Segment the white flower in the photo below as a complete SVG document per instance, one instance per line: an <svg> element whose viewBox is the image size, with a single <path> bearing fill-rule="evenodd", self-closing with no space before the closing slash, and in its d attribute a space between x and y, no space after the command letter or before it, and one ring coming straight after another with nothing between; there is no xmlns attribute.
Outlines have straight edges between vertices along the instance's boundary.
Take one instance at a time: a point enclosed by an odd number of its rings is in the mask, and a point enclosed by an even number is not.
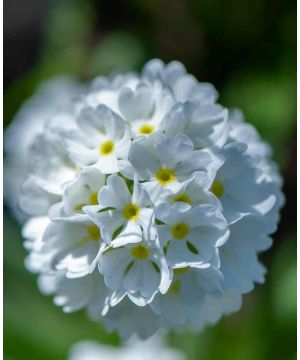
<svg viewBox="0 0 300 360"><path fill-rule="evenodd" d="M152 336L161 326L160 320L158 316L152 311L149 305L143 306L137 306L131 301L125 297L122 302L121 302L115 306L110 308L107 314L102 319L104 324L108 331L117 331L122 339L126 339L130 338L133 334L137 334L142 339L146 339Z"/></svg>
<svg viewBox="0 0 300 360"><path fill-rule="evenodd" d="M264 215L271 210L275 203L276 199L273 187L261 175L261 171L257 164L257 160L246 154L247 145L240 143L229 143L220 151L224 158L224 163L217 171L211 190L219 199L223 207L224 215L229 223L233 223L246 215L258 212Z"/></svg>
<svg viewBox="0 0 300 360"><path fill-rule="evenodd" d="M108 78L103 76L96 77L91 83L89 91L81 97L79 103L79 107L83 107L90 106L95 108L101 104L107 106L115 112L119 113L118 99L121 88L125 87L133 90L137 85L139 81L138 76L134 73L128 73L124 74L117 74L113 76Z"/></svg>
<svg viewBox="0 0 300 360"><path fill-rule="evenodd" d="M23 182L31 171L30 165L31 159L30 152L30 148L36 136L44 131L45 128L53 125L53 118L56 118L58 113L61 121L69 126L73 120L72 108L69 100L80 90L80 86L74 79L64 76L60 76L51 79L45 82L30 99L26 101L10 124L5 130L4 135L4 149L5 153L4 174L4 183L6 203L21 222L27 217L19 208L19 204L20 189Z"/></svg>
<svg viewBox="0 0 300 360"><path fill-rule="evenodd" d="M201 104L208 104L213 103L217 100L218 94L214 87L210 84L206 83L199 83L194 76L187 73L185 67L180 62L174 61L166 65L165 66L161 60L155 59L148 62L145 66L142 72L143 77L151 81L161 80L162 84L171 89L178 103L179 102L183 102L189 100L197 100Z"/></svg>
<svg viewBox="0 0 300 360"><path fill-rule="evenodd" d="M33 272L38 272L42 271L49 270L50 266L51 258L52 254L42 254L41 251L43 244L43 237L46 230L51 221L48 216L32 217L26 221L22 229L22 236L26 239L24 242L24 247L30 252L25 261L25 265L27 269Z"/></svg>
<svg viewBox="0 0 300 360"><path fill-rule="evenodd" d="M62 136L50 130L49 130L40 135L37 135L32 144L29 154L31 161L30 165L31 172L25 181L22 186L19 200L21 209L25 214L37 216L47 214L50 206L60 200L63 191L62 184L70 180L75 176L76 170L75 164L70 160L62 144Z"/></svg>
<svg viewBox="0 0 300 360"><path fill-rule="evenodd" d="M200 266L208 266L210 261L214 256L216 248L222 246L226 241L229 235L226 221L224 217L218 209L211 205L199 205L192 208L188 204L180 203L176 203L171 207L163 204L157 208L156 215L157 219L163 223L163 225L157 225L159 238L162 244L165 248L167 263L173 267L181 267L191 265Z"/></svg>
<svg viewBox="0 0 300 360"><path fill-rule="evenodd" d="M157 292L166 293L170 284L172 275L168 267L162 251L156 238L152 238L153 234L145 229L142 234L139 243L133 244L129 244L116 248L109 247L103 250L99 264L99 271L103 273L105 282L108 287L116 292L115 293L110 303L114 305L121 301L125 295L128 295L129 299L137 305L142 306L151 301Z"/></svg>
<svg viewBox="0 0 300 360"><path fill-rule="evenodd" d="M227 243L220 250L221 266L221 270L224 275L225 285L242 294L246 293L252 290L254 286L254 282L261 283L264 281L265 269L261 263L259 263L257 253L266 250L271 246L272 242L268 235L268 230L265 222L261 220L260 216L250 215L252 216L247 216L230 226L230 237ZM235 261L232 260L234 256Z"/></svg>
<svg viewBox="0 0 300 360"><path fill-rule="evenodd" d="M227 138L227 121L228 111L219 105L217 104L212 104L201 106L196 102L187 102L183 103L180 103L173 107L172 111L169 112L163 120L161 124L161 129L169 136L175 136L179 133L186 134L193 142L196 149L219 145L222 146Z"/></svg>
<svg viewBox="0 0 300 360"><path fill-rule="evenodd" d="M96 266L100 252L101 246L103 246L103 242L101 238L101 230L91 220L84 218L75 220L60 220L50 223L45 232L43 238L43 245L40 251L43 254L51 253L51 264L53 269L66 271L66 276L70 278L81 277L92 272Z"/></svg>
<svg viewBox="0 0 300 360"><path fill-rule="evenodd" d="M103 174L115 173L120 171L120 167L119 160L127 158L128 152L131 144L130 137L130 130L128 126L122 118L107 107L103 105L99 105L96 109L89 107L83 108L77 118L78 129L65 136L69 137L66 141L66 147L71 159L80 166L84 166L95 165Z"/></svg>
<svg viewBox="0 0 300 360"><path fill-rule="evenodd" d="M161 122L164 117L170 110L175 103L174 99L171 92L164 88L163 88L161 84L157 82L152 85L141 81L137 86L134 91L127 87L121 88L118 101L120 112L124 118L130 123L134 136L142 135L146 136L158 130Z"/></svg>
<svg viewBox="0 0 300 360"><path fill-rule="evenodd" d="M217 207L221 207L220 201L218 199L214 194L209 191L211 187L211 180L208 174L202 171L198 171L189 179L182 183L182 187L176 192L166 192L160 197L159 201L162 203L168 203L171 205L178 202L182 202L194 206L205 204L209 204L213 205Z"/></svg>
<svg viewBox="0 0 300 360"><path fill-rule="evenodd" d="M163 135L157 136L151 139L147 138L143 138L135 140L131 147L129 158L130 161L141 180L146 181L142 184L149 194L153 202L159 201L159 198L165 190L178 191L181 187L181 183L189 178L197 171L206 170L212 161L211 155L202 151L195 151L192 142L186 135L179 134L173 139Z"/></svg>
<svg viewBox="0 0 300 360"><path fill-rule="evenodd" d="M86 308L89 316L98 320L101 313L106 313L108 308L107 301L108 297L112 292L105 286L102 275L97 271L80 278L67 278L62 270L55 273L45 273L41 275L38 280L38 284L40 289L44 294L49 295L55 294L54 299L55 304L62 307L64 312L68 313L80 310Z"/></svg>
<svg viewBox="0 0 300 360"><path fill-rule="evenodd" d="M219 320L222 316L238 310L242 303L242 295L252 290L255 284L264 282L265 269L258 259L258 253L267 249L271 244L270 236L276 229L284 199L281 189L282 180L277 167L271 159L271 149L238 111L230 111L215 103L218 95L212 85L199 83L178 61L165 65L158 59L146 64L140 75L134 73L118 74L110 78L99 77L67 106L53 112L49 118L46 104L41 107L45 112L39 131L27 130L27 120L23 123L20 144L9 142L6 148L8 162L15 157L21 162L26 158L22 189L16 188L16 196L28 219L22 231L29 254L25 261L28 270L39 273L39 286L42 292L53 295L55 303L68 312L85 309L93 320L103 322L108 331L118 331L122 338L129 338L134 332L143 339L152 336L159 328L180 331L186 326L198 330ZM18 169L8 174L17 174Z"/></svg>
<svg viewBox="0 0 300 360"><path fill-rule="evenodd" d="M206 325L215 323L224 315L230 314L239 310L242 304L242 295L253 290L255 283L263 283L266 271L265 267L258 261L258 253L267 249L271 246L272 242L268 235L269 231L265 222L262 216L250 215L244 217L239 221L230 226L230 236L227 242L221 247L219 252L221 265L219 270L223 275L222 287L223 289L223 295L211 293L207 294L200 310L191 321L191 325L197 329L201 329Z"/></svg>
<svg viewBox="0 0 300 360"><path fill-rule="evenodd" d="M213 294L218 297L222 296L223 292L223 274L213 266L205 268L199 268L185 267L174 269L174 276L173 281L166 295L164 296L156 296L151 305L151 307L156 314L160 316L162 322L166 328L181 324L188 322L195 323L198 319L198 315L205 300L207 294Z"/></svg>
<svg viewBox="0 0 300 360"><path fill-rule="evenodd" d="M238 110L229 111L229 122L230 128L228 141L239 141L247 144L247 148L246 152L254 158L256 159L256 165L262 172L261 176L273 185L273 190L276 194L276 199L275 204L269 212L265 216L265 217L270 225L270 229L275 228L279 220L279 211L283 206L285 202L284 196L280 190L283 184L283 181L276 163L271 160L272 152L270 145L263 141L257 131L251 124L245 123L243 114ZM270 230L272 233L274 230Z"/></svg>
<svg viewBox="0 0 300 360"><path fill-rule="evenodd" d="M129 185L133 187L131 194L125 181L120 177L116 175L110 175L107 180L107 185L101 188L98 196L99 202L99 206L85 206L83 209L102 230L102 234L103 238L106 243L112 243L112 247L121 246L130 243L135 243L141 241L142 233L142 228L147 230L153 216L153 210L151 207L151 202L148 195L135 178L134 184L128 179Z"/></svg>
<svg viewBox="0 0 300 360"><path fill-rule="evenodd" d="M162 336L157 335L145 341L142 341L135 338L129 341L121 347L114 347L97 343L93 341L82 341L72 346L68 360L114 360L118 359L127 360L139 360L143 358L145 360L152 360L156 359L165 360L184 360L185 356L177 350L168 347L163 341Z"/></svg>
<svg viewBox="0 0 300 360"><path fill-rule="evenodd" d="M64 274L71 278L85 275L92 272L95 267L96 267L100 249L103 244L100 231L94 223L87 218L81 217L77 222L65 221L61 221L52 222L47 216L42 217L34 217L28 220L24 225L22 233L26 240L24 246L31 251L25 261L25 265L30 271L37 272L52 272L55 270L64 270Z"/></svg>
<svg viewBox="0 0 300 360"><path fill-rule="evenodd" d="M49 210L49 215L52 219L75 218L73 219L85 217L87 215L82 211L85 206L98 204L98 192L106 182L106 178L97 168L86 168L76 174L75 179L64 184L64 188L62 196L62 201L52 206Z"/></svg>

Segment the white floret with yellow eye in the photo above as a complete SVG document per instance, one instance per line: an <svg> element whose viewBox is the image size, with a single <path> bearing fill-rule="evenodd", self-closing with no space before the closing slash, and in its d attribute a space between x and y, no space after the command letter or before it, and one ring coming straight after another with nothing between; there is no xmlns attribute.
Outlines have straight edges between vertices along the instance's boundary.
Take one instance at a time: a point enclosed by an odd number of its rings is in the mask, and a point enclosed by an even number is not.
<svg viewBox="0 0 300 360"><path fill-rule="evenodd" d="M102 230L102 235L105 242L110 244L114 247L125 245L131 243L139 242L142 235L142 229L149 231L148 227L153 228L151 221L153 217L153 209L151 201L146 191L142 188L137 179L133 181L127 179L127 184L124 179L117 175L110 175L107 180L107 185L101 188L98 195L99 201L99 205L84 206L83 211L90 216L93 220Z"/></svg>
<svg viewBox="0 0 300 360"><path fill-rule="evenodd" d="M175 104L175 100L171 92L165 88L158 82L151 84L147 82L140 82L134 90L127 87L121 88L118 100L119 110L121 114L130 125L133 133L133 137L142 136L148 136L160 129L160 125L165 116Z"/></svg>
<svg viewBox="0 0 300 360"><path fill-rule="evenodd" d="M156 204L160 201L160 197L167 191L176 192L181 188L183 182L189 179L196 171L205 170L212 164L213 160L209 153L201 151L195 151L192 141L186 135L180 134L176 135L174 139L166 136L162 134L158 134L151 139L147 138L143 138L135 140L131 147L129 158L134 170L143 182L143 186L149 194L152 201Z"/></svg>
<svg viewBox="0 0 300 360"><path fill-rule="evenodd" d="M98 193L100 190L106 183L106 176L100 172L97 168L89 167L78 172L73 180L64 184L63 188L62 201L53 205L49 210L49 215L52 220L56 220L66 218L70 219L74 217L74 219L88 216L83 211L83 207L98 205Z"/></svg>
<svg viewBox="0 0 300 360"><path fill-rule="evenodd" d="M223 245L227 240L229 236L229 232L226 220L218 208L211 205L200 205L192 207L184 203L176 203L170 207L163 204L157 208L156 216L160 223L157 227L158 231L158 235L162 245L165 249L166 257L169 266L174 267L182 267L192 265L198 265L205 266L210 263L215 254L215 249Z"/></svg>
<svg viewBox="0 0 300 360"><path fill-rule="evenodd" d="M99 105L96 109L89 107L83 108L77 118L78 129L66 134L66 138L65 142L67 151L71 159L80 166L96 166L102 173L107 174L115 173L120 171L120 160L127 158L130 147L131 141L130 129L124 120L117 114L104 105Z"/></svg>
<svg viewBox="0 0 300 360"><path fill-rule="evenodd" d="M158 292L162 293L166 293L170 285L172 278L172 273L168 266L163 252L156 237L151 231L145 230L141 233L140 242L133 244L128 244L115 248L109 247L103 250L99 262L99 270L104 276L104 280L107 286L114 291L114 295L111 301L111 305L116 305L127 295L130 300L139 306L143 306L152 301L154 297ZM153 221L153 218L148 221Z"/></svg>
<svg viewBox="0 0 300 360"><path fill-rule="evenodd" d="M40 254L50 254L51 258L51 268L54 270L65 271L67 277L70 278L82 277L92 272L97 265L97 262L100 255L100 251L104 244L101 236L101 232L97 225L89 219L82 218L75 221L61 220L54 221L49 224L43 236L43 244L40 250Z"/></svg>

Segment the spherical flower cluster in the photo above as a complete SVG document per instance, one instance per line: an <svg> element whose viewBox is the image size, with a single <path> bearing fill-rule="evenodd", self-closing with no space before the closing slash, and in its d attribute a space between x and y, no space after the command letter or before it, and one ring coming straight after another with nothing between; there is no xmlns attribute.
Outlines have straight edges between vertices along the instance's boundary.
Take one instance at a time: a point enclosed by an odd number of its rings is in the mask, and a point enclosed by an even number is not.
<svg viewBox="0 0 300 360"><path fill-rule="evenodd" d="M178 61L165 65L160 60L153 60L146 64L140 75L134 73L96 78L89 87L81 87L81 94L68 101L67 109L54 111L40 127L26 150L29 171L20 191L11 191L18 195L20 209L28 216L22 231L29 254L25 262L28 269L39 274L39 286L42 292L54 295L54 302L68 312L85 309L92 318L103 322L108 330L117 330L124 339L136 333L145 339L161 328L178 330L189 327L197 330L240 308L242 295L252 290L255 284L264 282L265 269L258 260L258 254L271 245L270 234L275 231L283 201L281 178L275 165L271 160L271 150L251 125L246 123L238 110L228 110L217 103L217 93L212 85L198 82ZM28 131L22 131L18 137L26 139ZM18 147L17 133L11 141ZM13 166L7 145L8 163ZM79 90L66 91L71 97Z"/></svg>

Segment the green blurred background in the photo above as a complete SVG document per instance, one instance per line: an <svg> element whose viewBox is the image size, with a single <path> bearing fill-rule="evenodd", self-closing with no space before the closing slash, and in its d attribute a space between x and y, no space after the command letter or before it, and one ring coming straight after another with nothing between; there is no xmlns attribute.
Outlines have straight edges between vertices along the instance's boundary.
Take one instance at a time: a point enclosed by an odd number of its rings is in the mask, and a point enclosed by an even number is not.
<svg viewBox="0 0 300 360"><path fill-rule="evenodd" d="M73 0L48 1L36 0L4 0L4 126L8 124L24 100L31 95L40 82L56 74L71 74L85 81L99 74L140 68L149 58L158 57L167 62L175 59L180 61L201 81L212 82L220 92L220 102L227 107L240 107L244 112L247 120L256 126L264 138L273 145L275 158L279 163L285 179L284 189L287 199L278 232L274 235L274 247L260 257L268 269L266 285L256 287L255 291L245 296L241 312L222 320L219 324L199 334L186 332L182 335L169 334L169 343L186 352L188 360L209 360L214 359L235 360L296 359L296 134L296 2L291 0L225 0L221 1L205 0L135 0L129 1ZM65 315L37 290L35 276L26 271L23 264L25 255L18 225L5 208L4 253L4 358L8 360L39 359L48 360L65 359L70 346L75 342L84 339L94 339L106 343L119 345L117 334L106 334L100 326L88 321L83 313Z"/></svg>

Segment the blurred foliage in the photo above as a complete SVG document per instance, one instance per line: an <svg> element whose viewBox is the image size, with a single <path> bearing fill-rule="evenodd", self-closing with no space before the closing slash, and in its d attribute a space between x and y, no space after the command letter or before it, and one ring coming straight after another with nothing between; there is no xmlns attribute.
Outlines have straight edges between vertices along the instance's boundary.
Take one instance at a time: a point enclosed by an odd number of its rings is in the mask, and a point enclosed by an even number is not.
<svg viewBox="0 0 300 360"><path fill-rule="evenodd" d="M296 105L295 88L290 86L293 84L293 75L285 72L278 72L275 77L274 74L255 72L244 72L235 76L228 84L224 93L224 103L231 107L238 107L243 109L246 119L255 125L261 134L263 138L267 139L273 146L276 160L279 160L283 165L288 155L289 149L285 147L281 146L289 136L291 131L295 127L296 109Z"/></svg>
<svg viewBox="0 0 300 360"><path fill-rule="evenodd" d="M244 296L244 302L240 312L224 319L217 325L199 334L185 332L181 335L169 334L169 343L184 350L188 360L212 360L216 359L233 360L296 359L296 276L294 198L296 184L294 158L296 103L296 29L295 2L291 0L254 0L247 2L240 0L175 0L145 0L119 1L115 2L92 0L62 0L51 3L47 20L44 26L38 60L32 68L8 87L4 96L4 125L8 124L24 100L31 95L41 81L57 74L65 73L87 80L94 76L111 72L139 69L148 58L158 57L166 61L176 59L183 62L189 71L197 76L199 80L212 82L221 93L220 102L226 106L242 108L247 120L256 126L264 138L273 145L275 158L279 160L285 176L287 203L274 247L262 258L269 272L266 284L258 287L251 294ZM40 294L36 286L36 277L26 271L23 264L25 255L18 226L7 214L5 218L4 247L4 349L5 359L17 360L34 359L65 359L70 346L75 342L84 339L96 339L105 343L118 344L117 334L107 335L100 325L92 323L81 313L66 315L46 297Z"/></svg>

